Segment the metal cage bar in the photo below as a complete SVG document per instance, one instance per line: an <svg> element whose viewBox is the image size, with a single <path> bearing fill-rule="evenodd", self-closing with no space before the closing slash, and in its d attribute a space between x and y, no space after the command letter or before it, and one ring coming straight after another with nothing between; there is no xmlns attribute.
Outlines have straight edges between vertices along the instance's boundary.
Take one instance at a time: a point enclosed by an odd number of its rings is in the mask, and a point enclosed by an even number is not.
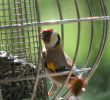
<svg viewBox="0 0 110 100"><path fill-rule="evenodd" d="M92 19L91 22L91 30L90 43L88 53L84 63L83 67L87 67L87 65L91 51L93 43L94 31L94 25ZM87 0L87 4L89 9L90 15L91 18L93 16L92 11L91 5L90 4L90 0Z"/></svg>
<svg viewBox="0 0 110 100"><path fill-rule="evenodd" d="M107 37L107 32L108 22L107 21L103 21L103 33L102 31L103 35L102 33L102 39L100 44L100 48L98 53L94 64L92 68L92 69L88 75L86 80L84 81L88 82L91 77L98 66L98 64L100 61L103 54L104 49ZM93 30L94 32L93 27L93 23L91 20L91 38L89 48L87 57L85 61L84 66L85 68L87 65L88 60L90 53L92 44L93 36ZM107 16L107 13L105 5L103 0L99 0L103 15L106 16ZM90 0L87 1L87 2L90 12L90 16L92 16L92 12L90 2ZM68 90L63 96L66 96L66 94L70 93L69 92ZM67 95L66 99L69 97Z"/></svg>
<svg viewBox="0 0 110 100"><path fill-rule="evenodd" d="M61 96L62 91L64 91L64 89L66 86L70 78L73 71L73 69L77 56L79 48L80 38L80 21L76 24L78 24L77 34L78 32L77 36L77 40L76 44L77 42L76 47L75 54L73 58L73 61L71 66L72 66L70 73L69 73L67 78L64 84L61 89L58 93L53 100L59 98L60 94ZM80 19L80 15L77 2L78 1L74 0L73 1L75 4L77 16L77 19Z"/></svg>
<svg viewBox="0 0 110 100"><path fill-rule="evenodd" d="M61 20L63 20L63 16L62 12L61 5L59 0L56 0L58 8L60 19ZM65 25L61 24L61 34L62 46L64 49L64 26Z"/></svg>
<svg viewBox="0 0 110 100"><path fill-rule="evenodd" d="M88 76L86 80L86 81L90 81L89 80L96 69L97 68L103 54L106 42L107 36L107 31L108 27L107 29L108 25L108 22L107 21L103 21L103 32L101 41L99 50L94 64L91 71ZM105 16L107 16L107 13L105 5L103 0L98 0L100 1L100 5L102 10L102 14Z"/></svg>

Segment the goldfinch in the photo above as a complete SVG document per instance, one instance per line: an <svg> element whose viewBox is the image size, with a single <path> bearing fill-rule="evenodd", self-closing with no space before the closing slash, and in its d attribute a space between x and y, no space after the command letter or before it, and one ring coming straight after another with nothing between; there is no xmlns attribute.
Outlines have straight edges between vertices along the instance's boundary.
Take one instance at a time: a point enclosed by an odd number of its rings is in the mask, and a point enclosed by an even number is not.
<svg viewBox="0 0 110 100"><path fill-rule="evenodd" d="M41 37L45 45L45 59L47 64L47 68L50 70L54 72L65 71L65 70L69 70L69 67L67 66L69 66L66 60L64 53L62 49L62 47L60 43L60 38L59 34L54 31L53 29L48 29L50 30L43 30L41 33Z"/></svg>
<svg viewBox="0 0 110 100"><path fill-rule="evenodd" d="M45 46L43 50L43 56L45 60L46 66L45 64L47 73L53 73L57 72L70 71L71 69L71 64L69 59L68 61L68 57L65 56L67 55L65 55L60 42L61 42L60 35L52 29L44 29L46 30L42 30L40 36L41 34L41 38L43 41ZM50 77L50 79L53 83L52 87L53 87L53 90L51 87L51 89L48 94L50 95L51 94L57 89L56 86L62 86L65 81L67 77L67 75L63 75L63 76ZM84 84L83 81L82 79L81 82L78 80L74 80L76 81L74 82L71 81L72 79L72 78L71 78L68 83L67 86L68 88L72 88L73 92L76 91L75 87L73 87L78 85L75 85L79 82L81 83L81 87L82 89ZM74 77L75 77L77 76L73 73L77 73L76 74L83 71L89 70L91 69L84 69L80 70L76 68L78 67L74 66L72 77ZM75 84L74 86L72 85ZM73 80L75 79L73 78L73 79ZM75 78L76 79L78 78Z"/></svg>

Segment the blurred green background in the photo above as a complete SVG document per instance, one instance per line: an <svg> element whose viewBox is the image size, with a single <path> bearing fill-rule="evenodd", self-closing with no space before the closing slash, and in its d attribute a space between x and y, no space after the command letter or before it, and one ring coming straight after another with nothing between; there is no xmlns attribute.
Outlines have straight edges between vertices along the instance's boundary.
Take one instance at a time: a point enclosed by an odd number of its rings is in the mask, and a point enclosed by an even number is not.
<svg viewBox="0 0 110 100"><path fill-rule="evenodd" d="M110 75L109 77L110 69L110 62L109 64L110 58L110 46L109 42L110 38L110 30L108 30L108 35L105 49L104 54L100 63L97 69L90 80L86 91L84 94L82 94L83 99L81 100L110 100ZM81 22L81 26L80 43L78 54L76 61L76 64L81 67L82 67L86 58L90 41L91 31L91 22ZM72 58L73 58L75 52L78 30L77 23L74 23L70 24L65 24L64 27L64 49L67 54ZM60 19L57 5L56 0L40 0L39 3L41 17L41 21L56 20ZM101 21L97 21L95 22L94 23L94 30L93 43L91 53L88 64L89 67L92 67L96 58L96 56L98 52L100 44L103 31L103 22ZM76 8L75 7L74 0L60 0L63 17L63 19L77 18ZM88 10L87 0L77 0L78 6L80 13L80 17L86 17L90 16L89 9ZM99 1L101 0L90 0L93 16L102 16L102 12ZM48 28L52 28L56 31L60 33L61 33L61 26L59 25L53 25L49 26L42 27L43 29ZM104 0L107 10L108 15L110 15L110 0Z"/></svg>

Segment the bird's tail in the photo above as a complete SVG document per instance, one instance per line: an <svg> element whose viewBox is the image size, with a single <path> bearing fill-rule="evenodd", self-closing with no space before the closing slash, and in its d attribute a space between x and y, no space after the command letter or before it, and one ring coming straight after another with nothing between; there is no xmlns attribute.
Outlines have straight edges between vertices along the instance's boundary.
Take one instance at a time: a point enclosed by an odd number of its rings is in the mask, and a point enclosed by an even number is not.
<svg viewBox="0 0 110 100"><path fill-rule="evenodd" d="M80 95L83 90L84 92L85 87L85 83L84 80L77 77L75 77L71 82L71 91L74 96L79 96Z"/></svg>

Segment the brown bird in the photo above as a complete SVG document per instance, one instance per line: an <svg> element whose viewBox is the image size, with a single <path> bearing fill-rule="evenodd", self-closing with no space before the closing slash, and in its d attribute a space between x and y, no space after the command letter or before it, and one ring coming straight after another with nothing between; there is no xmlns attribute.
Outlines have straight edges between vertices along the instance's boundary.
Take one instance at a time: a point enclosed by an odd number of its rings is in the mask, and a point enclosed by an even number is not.
<svg viewBox="0 0 110 100"><path fill-rule="evenodd" d="M53 73L59 72L70 71L71 69L72 61L66 56L65 55L60 42L61 38L60 40L60 35L52 29L44 29L46 30L42 30L41 33L41 38L43 41L45 46L43 50L43 58L44 56L46 67L45 65L47 73L50 73L48 74ZM81 89L83 88L84 84L83 80L81 79L78 80L78 77L77 75L76 75L78 71L80 72L87 71L84 69L80 70L79 71L75 65L74 67L72 77L70 79L67 85L67 88L69 88L73 91L72 92L75 96L79 94L78 93L80 93ZM57 88L56 86L57 86L61 87L66 80L67 76L68 75L65 75L61 76L49 77L49 78L53 83L53 84L48 94L50 95L54 92L55 92ZM77 85L76 84L82 85L77 88ZM76 78L77 76L77 79L75 78L75 81L74 78L75 76ZM76 70L76 74L74 74L75 72ZM75 91L76 93L74 93ZM79 89L79 92L78 91Z"/></svg>
<svg viewBox="0 0 110 100"><path fill-rule="evenodd" d="M60 43L60 38L59 34L54 31L55 30L49 29L51 30L43 30L41 36L42 39L45 45L45 58L47 65L48 68L52 71L57 72L62 71L69 70L69 67L67 66L71 66L67 63L62 47Z"/></svg>

